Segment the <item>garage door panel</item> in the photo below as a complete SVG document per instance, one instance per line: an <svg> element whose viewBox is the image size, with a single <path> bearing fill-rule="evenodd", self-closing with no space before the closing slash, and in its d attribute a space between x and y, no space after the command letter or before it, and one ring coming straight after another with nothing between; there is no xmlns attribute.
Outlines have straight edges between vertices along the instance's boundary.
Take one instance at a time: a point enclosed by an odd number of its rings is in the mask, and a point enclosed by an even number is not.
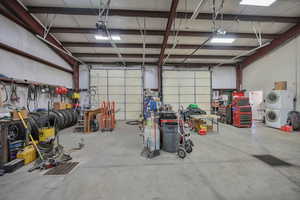
<svg viewBox="0 0 300 200"><path fill-rule="evenodd" d="M107 95L103 94L99 94L101 95L96 95L96 98L98 102L107 101Z"/></svg>
<svg viewBox="0 0 300 200"><path fill-rule="evenodd" d="M181 103L185 108L190 104L196 103L201 105L205 110L210 110L211 78L211 73L208 71L167 71L167 70L163 72L163 92L164 98L163 96L164 103L174 105L176 111Z"/></svg>
<svg viewBox="0 0 300 200"><path fill-rule="evenodd" d="M195 86L205 86L210 87L211 84L209 79L195 79Z"/></svg>
<svg viewBox="0 0 300 200"><path fill-rule="evenodd" d="M107 70L108 72L108 77L124 77L124 73L125 75L124 70Z"/></svg>
<svg viewBox="0 0 300 200"><path fill-rule="evenodd" d="M168 78L177 78L177 74L178 75L177 71L164 71L163 73L163 77Z"/></svg>
<svg viewBox="0 0 300 200"><path fill-rule="evenodd" d="M126 102L129 103L127 102L134 103L141 103L142 102L142 98L141 95L126 95Z"/></svg>
<svg viewBox="0 0 300 200"><path fill-rule="evenodd" d="M115 114L116 120L125 120L125 112L119 112L121 111L118 112Z"/></svg>
<svg viewBox="0 0 300 200"><path fill-rule="evenodd" d="M116 110L120 109L120 111L124 112L125 110L125 104L123 103L117 103L115 104L115 108Z"/></svg>
<svg viewBox="0 0 300 200"><path fill-rule="evenodd" d="M178 73L177 77L181 79L194 79L194 72L182 71L178 71L180 72L176 72Z"/></svg>
<svg viewBox="0 0 300 200"><path fill-rule="evenodd" d="M195 77L196 79L201 78L206 78L210 79L211 73L208 71L196 71L195 73Z"/></svg>
<svg viewBox="0 0 300 200"><path fill-rule="evenodd" d="M180 102L190 102L194 103L195 102L194 97L195 99L194 95L180 95Z"/></svg>
<svg viewBox="0 0 300 200"><path fill-rule="evenodd" d="M209 96L211 95L196 95L196 101L199 102L210 102L211 97Z"/></svg>
<svg viewBox="0 0 300 200"><path fill-rule="evenodd" d="M101 87L97 86L96 89L96 94L98 95L102 95L100 94L105 95L107 94L107 88L105 87Z"/></svg>
<svg viewBox="0 0 300 200"><path fill-rule="evenodd" d="M136 103L138 104L126 104L126 112L129 111L139 112L141 109L142 104L140 104Z"/></svg>
<svg viewBox="0 0 300 200"><path fill-rule="evenodd" d="M181 86L194 86L194 79L180 79L180 81L176 80L178 81L178 85Z"/></svg>
<svg viewBox="0 0 300 200"><path fill-rule="evenodd" d="M105 78L98 78L96 83L98 87L99 86L107 86L107 79Z"/></svg>
<svg viewBox="0 0 300 200"><path fill-rule="evenodd" d="M178 88L179 87L165 87L163 88L164 94L165 95L178 95L178 91L179 93Z"/></svg>
<svg viewBox="0 0 300 200"><path fill-rule="evenodd" d="M97 78L102 77L106 77L107 75L107 71L105 70L91 70L91 74L90 72L91 76L92 77L96 77Z"/></svg>
<svg viewBox="0 0 300 200"><path fill-rule="evenodd" d="M142 88L140 87L126 87L126 94L137 94L141 95L142 93Z"/></svg>
<svg viewBox="0 0 300 200"><path fill-rule="evenodd" d="M97 81L96 80L98 79L94 78L91 77L91 81L90 79L91 83L89 83L93 86L97 85Z"/></svg>
<svg viewBox="0 0 300 200"><path fill-rule="evenodd" d="M210 95L211 91L211 88L209 87L196 87L196 94L203 95L203 94Z"/></svg>
<svg viewBox="0 0 300 200"><path fill-rule="evenodd" d="M126 76L126 86L130 86L128 87L133 86L141 86L141 79L139 78L127 78Z"/></svg>
<svg viewBox="0 0 300 200"><path fill-rule="evenodd" d="M190 95L188 94L193 95L194 95L194 87L181 87L179 88L180 94L181 95Z"/></svg>
<svg viewBox="0 0 300 200"><path fill-rule="evenodd" d="M109 95L109 101L115 101L117 103L124 103L125 99L123 95Z"/></svg>
<svg viewBox="0 0 300 200"><path fill-rule="evenodd" d="M116 114L116 118L119 120L125 120L125 117L129 117L132 119L139 119L135 117L141 113L142 107L142 74L141 70L131 70L117 69L115 70L111 69L106 70L91 70L91 85L93 84L98 87L96 89L97 96L94 98L92 98L92 103L98 105L104 100L114 101L116 104L116 109L121 109ZM131 115L126 113L131 111Z"/></svg>
<svg viewBox="0 0 300 200"><path fill-rule="evenodd" d="M109 77L108 80L108 85L111 86L123 86L124 84L124 78L115 78Z"/></svg>
<svg viewBox="0 0 300 200"><path fill-rule="evenodd" d="M165 95L163 99L164 101L165 102L178 102L179 100L179 99L178 95L166 95L166 97Z"/></svg>
<svg viewBox="0 0 300 200"><path fill-rule="evenodd" d="M109 95L124 95L124 89L126 88L122 87L110 86L109 85L108 90Z"/></svg>
<svg viewBox="0 0 300 200"><path fill-rule="evenodd" d="M179 86L178 79L164 79L163 81L163 85L166 87L170 87L168 86L172 87L176 86L177 88L178 84Z"/></svg>
<svg viewBox="0 0 300 200"><path fill-rule="evenodd" d="M125 74L126 78L130 77L134 77L138 78L139 76L139 78L143 76L142 75L141 70L126 70L126 76Z"/></svg>

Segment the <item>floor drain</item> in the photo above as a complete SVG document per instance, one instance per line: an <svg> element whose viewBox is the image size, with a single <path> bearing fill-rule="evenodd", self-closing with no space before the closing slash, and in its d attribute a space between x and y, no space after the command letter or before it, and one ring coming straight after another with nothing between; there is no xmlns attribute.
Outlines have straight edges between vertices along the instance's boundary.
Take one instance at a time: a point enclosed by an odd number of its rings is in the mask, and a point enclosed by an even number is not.
<svg viewBox="0 0 300 200"><path fill-rule="evenodd" d="M79 162L69 162L64 164L58 165L58 166L51 169L44 174L45 175L65 175L72 171L73 168L79 164Z"/></svg>
<svg viewBox="0 0 300 200"><path fill-rule="evenodd" d="M271 166L275 166L273 167L280 166L292 166L292 164L286 162L274 156L266 154L267 155L252 155L256 158L262 161Z"/></svg>

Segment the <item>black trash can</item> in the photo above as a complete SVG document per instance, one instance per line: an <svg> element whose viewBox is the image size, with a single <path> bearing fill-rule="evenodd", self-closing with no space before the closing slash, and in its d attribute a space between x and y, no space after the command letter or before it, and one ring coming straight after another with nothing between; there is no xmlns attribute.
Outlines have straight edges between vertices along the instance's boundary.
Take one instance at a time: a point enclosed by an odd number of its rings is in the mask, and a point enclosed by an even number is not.
<svg viewBox="0 0 300 200"><path fill-rule="evenodd" d="M178 126L177 122L169 122L165 123L162 123L161 130L162 128L162 149L167 152L172 153L173 153L177 152L178 146L179 137L178 130Z"/></svg>

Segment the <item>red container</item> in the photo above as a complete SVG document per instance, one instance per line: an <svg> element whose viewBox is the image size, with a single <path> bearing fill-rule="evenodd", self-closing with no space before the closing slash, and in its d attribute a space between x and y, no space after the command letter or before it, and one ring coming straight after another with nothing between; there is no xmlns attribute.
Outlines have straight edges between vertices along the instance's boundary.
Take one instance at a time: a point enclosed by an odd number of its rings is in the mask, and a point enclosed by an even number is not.
<svg viewBox="0 0 300 200"><path fill-rule="evenodd" d="M293 130L292 126L286 125L282 126L280 129L283 131L288 132L292 132Z"/></svg>
<svg viewBox="0 0 300 200"><path fill-rule="evenodd" d="M240 91L240 92L235 91L237 92L233 92L232 95L234 97L243 97L244 96L244 92Z"/></svg>
<svg viewBox="0 0 300 200"><path fill-rule="evenodd" d="M207 131L203 129L200 129L198 132L199 135L206 135L207 133Z"/></svg>

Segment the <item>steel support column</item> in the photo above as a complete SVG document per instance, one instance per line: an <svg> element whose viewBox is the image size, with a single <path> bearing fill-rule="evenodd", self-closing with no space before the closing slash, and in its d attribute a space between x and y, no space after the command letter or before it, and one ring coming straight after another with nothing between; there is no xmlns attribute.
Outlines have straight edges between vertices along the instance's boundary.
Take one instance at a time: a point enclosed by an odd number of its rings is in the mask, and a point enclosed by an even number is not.
<svg viewBox="0 0 300 200"><path fill-rule="evenodd" d="M238 91L242 90L242 67L238 64L237 63L236 70L236 90Z"/></svg>
<svg viewBox="0 0 300 200"><path fill-rule="evenodd" d="M79 66L77 62L73 67L73 89L77 92L79 92Z"/></svg>
<svg viewBox="0 0 300 200"><path fill-rule="evenodd" d="M158 67L157 71L158 79L158 89L161 96L162 96L162 67L165 56L165 50L167 47L168 40L171 30L172 24L176 17L176 11L178 4L179 0L172 0L172 2L168 18L168 20L166 28L162 45L160 55L158 62Z"/></svg>

